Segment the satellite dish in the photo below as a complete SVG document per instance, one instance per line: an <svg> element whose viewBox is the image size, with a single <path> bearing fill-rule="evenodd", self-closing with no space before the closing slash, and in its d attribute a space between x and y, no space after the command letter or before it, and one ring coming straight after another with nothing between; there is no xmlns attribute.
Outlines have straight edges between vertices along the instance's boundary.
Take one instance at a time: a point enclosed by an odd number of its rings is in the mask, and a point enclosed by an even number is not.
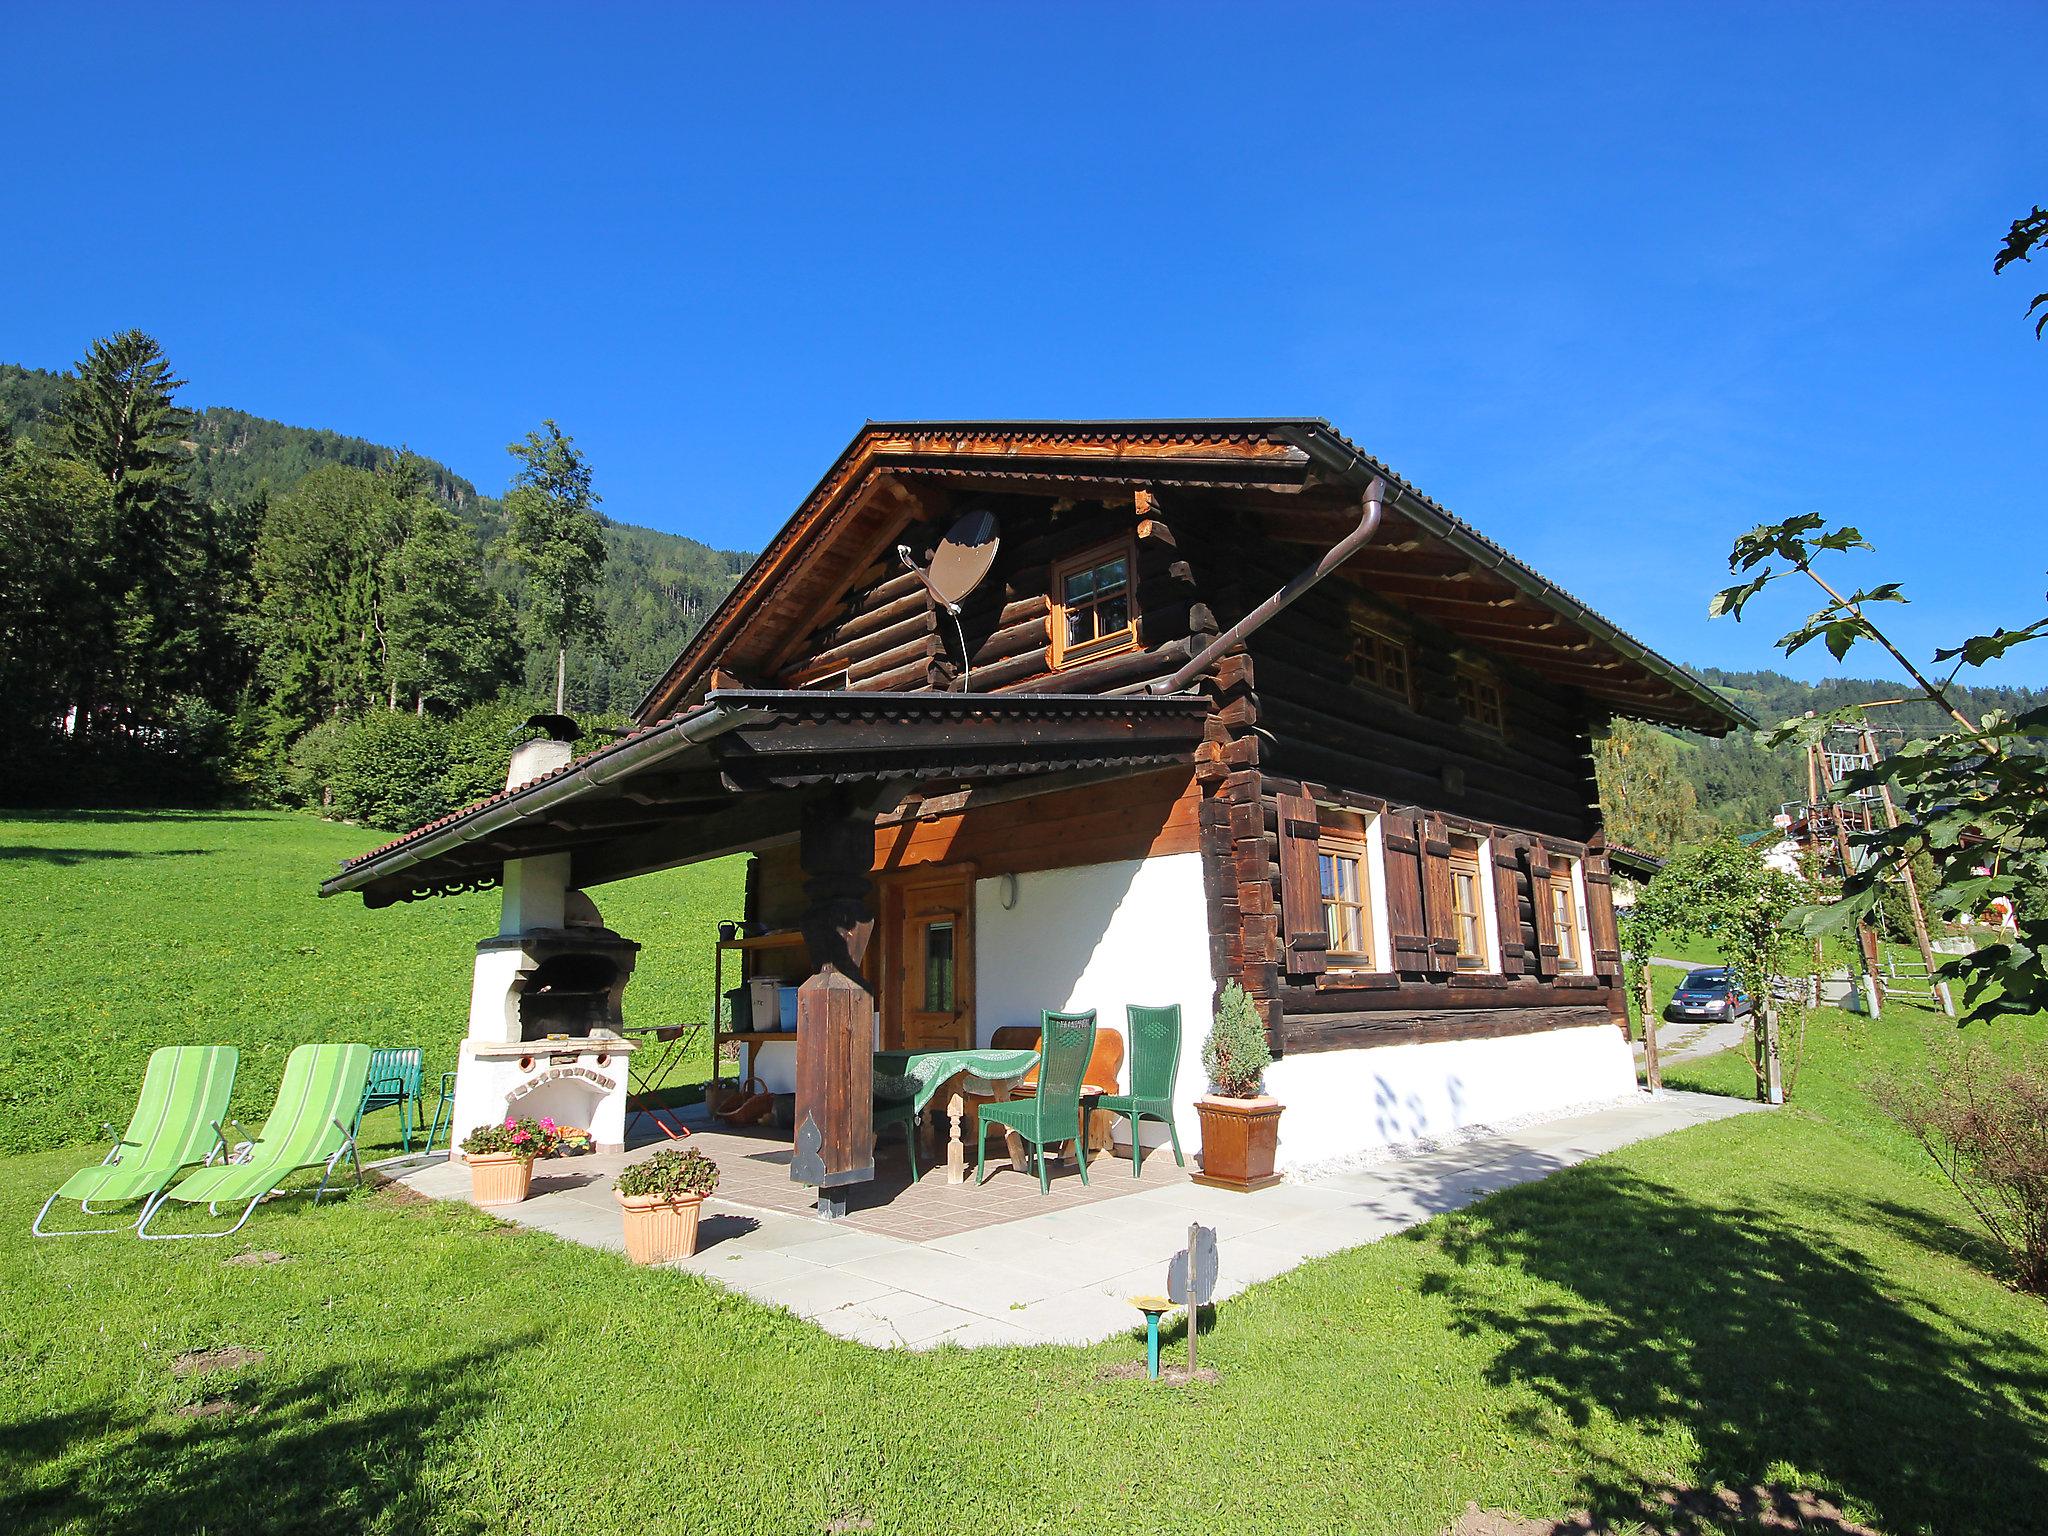
<svg viewBox="0 0 2048 1536"><path fill-rule="evenodd" d="M934 599L954 609L988 576L999 546L999 529L995 514L985 509L974 509L962 515L945 534L934 553L925 579Z"/></svg>

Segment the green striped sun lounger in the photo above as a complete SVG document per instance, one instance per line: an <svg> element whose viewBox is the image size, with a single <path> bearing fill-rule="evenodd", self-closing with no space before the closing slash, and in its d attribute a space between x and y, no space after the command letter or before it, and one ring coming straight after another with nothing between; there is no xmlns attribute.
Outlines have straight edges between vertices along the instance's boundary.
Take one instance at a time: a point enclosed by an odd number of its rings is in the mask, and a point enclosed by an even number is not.
<svg viewBox="0 0 2048 1536"><path fill-rule="evenodd" d="M151 1054L131 1122L100 1164L79 1170L48 1198L32 1225L34 1236L101 1235L136 1228L147 1214L148 1203L185 1170L227 1152L221 1123L227 1112L238 1061L238 1051L229 1045L162 1046ZM103 1207L139 1201L145 1204L134 1223L118 1227L44 1230L43 1221L58 1200L77 1201L86 1216L106 1216Z"/></svg>
<svg viewBox="0 0 2048 1536"><path fill-rule="evenodd" d="M321 1198L338 1162L346 1155L362 1181L354 1137L348 1128L367 1085L372 1050L365 1044L309 1044L296 1047L289 1056L275 1104L260 1135L240 1160L201 1168L156 1196L138 1224L138 1235L146 1239L225 1237L239 1230L260 1202L297 1170L320 1166L324 1172L313 1203ZM187 1233L150 1232L149 1226L166 1203L205 1204L217 1215L219 1206L247 1200L247 1207L233 1226L222 1231Z"/></svg>

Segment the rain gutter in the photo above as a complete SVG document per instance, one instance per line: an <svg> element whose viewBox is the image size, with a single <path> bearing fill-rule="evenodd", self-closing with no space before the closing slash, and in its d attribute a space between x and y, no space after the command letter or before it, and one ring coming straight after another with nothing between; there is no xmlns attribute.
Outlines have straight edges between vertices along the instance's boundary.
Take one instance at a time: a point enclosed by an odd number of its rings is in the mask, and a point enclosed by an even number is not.
<svg viewBox="0 0 2048 1536"><path fill-rule="evenodd" d="M1168 678L1150 685L1154 694L1179 693L1221 657L1344 564L1376 535L1382 522L1387 485L1384 478L1376 475L1366 489L1360 524L1329 548L1320 558L1208 644Z"/></svg>

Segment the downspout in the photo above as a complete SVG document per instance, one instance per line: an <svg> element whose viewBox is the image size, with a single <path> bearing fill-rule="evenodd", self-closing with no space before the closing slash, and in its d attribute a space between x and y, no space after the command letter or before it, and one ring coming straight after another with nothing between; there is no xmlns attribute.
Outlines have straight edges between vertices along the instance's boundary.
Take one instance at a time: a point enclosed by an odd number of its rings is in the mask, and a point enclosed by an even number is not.
<svg viewBox="0 0 2048 1536"><path fill-rule="evenodd" d="M1312 566L1297 575L1195 655L1167 679L1150 685L1153 694L1179 693L1231 648L1235 647L1346 562L1375 537L1382 520L1387 487L1383 477L1375 476L1365 492L1363 512L1359 525L1332 546Z"/></svg>

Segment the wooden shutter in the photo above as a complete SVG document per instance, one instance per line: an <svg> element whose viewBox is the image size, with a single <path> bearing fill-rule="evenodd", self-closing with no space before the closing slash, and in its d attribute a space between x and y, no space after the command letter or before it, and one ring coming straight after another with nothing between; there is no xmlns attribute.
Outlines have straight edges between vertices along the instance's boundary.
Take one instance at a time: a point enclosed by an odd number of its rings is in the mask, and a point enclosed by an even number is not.
<svg viewBox="0 0 2048 1536"><path fill-rule="evenodd" d="M1502 975L1513 976L1522 974L1525 962L1524 926L1522 922L1520 890L1521 878L1518 846L1504 832L1496 831L1492 839L1493 879L1496 900Z"/></svg>
<svg viewBox="0 0 2048 1536"><path fill-rule="evenodd" d="M1430 970L1430 944L1423 900L1421 847L1415 818L1389 810L1380 819L1393 970L1415 973Z"/></svg>
<svg viewBox="0 0 2048 1536"><path fill-rule="evenodd" d="M1590 849L1585 856L1582 868L1585 883L1589 926L1591 931L1592 969L1598 976L1615 977L1622 971L1608 857L1604 850Z"/></svg>
<svg viewBox="0 0 2048 1536"><path fill-rule="evenodd" d="M1286 970L1293 976L1313 976L1326 970L1327 928L1323 909L1319 857L1320 828L1314 801L1305 795L1279 794L1277 800L1282 919Z"/></svg>
<svg viewBox="0 0 2048 1536"><path fill-rule="evenodd" d="M1552 888L1552 874L1548 847L1541 840L1529 842L1525 850L1530 886L1535 944L1533 968L1538 976L1547 979L1555 977L1560 969Z"/></svg>
<svg viewBox="0 0 2048 1536"><path fill-rule="evenodd" d="M1425 818L1420 828L1426 932L1430 941L1429 970L1438 973L1454 973L1458 967L1458 934L1450 862L1451 847L1448 829L1441 818L1432 815Z"/></svg>

